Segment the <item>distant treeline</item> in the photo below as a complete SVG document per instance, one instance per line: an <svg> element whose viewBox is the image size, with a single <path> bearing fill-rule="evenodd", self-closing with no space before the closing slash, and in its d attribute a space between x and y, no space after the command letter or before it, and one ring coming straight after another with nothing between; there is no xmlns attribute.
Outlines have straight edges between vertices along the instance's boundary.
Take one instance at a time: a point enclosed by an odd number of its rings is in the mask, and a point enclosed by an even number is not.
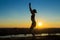
<svg viewBox="0 0 60 40"><path fill-rule="evenodd" d="M29 28L0 28L0 36L8 35L12 35L21 34L31 34L29 30ZM49 28L45 29L42 29L38 30L40 29L35 29L33 30L35 34L48 33L48 34L55 33L53 34L58 33L60 33L60 28Z"/></svg>

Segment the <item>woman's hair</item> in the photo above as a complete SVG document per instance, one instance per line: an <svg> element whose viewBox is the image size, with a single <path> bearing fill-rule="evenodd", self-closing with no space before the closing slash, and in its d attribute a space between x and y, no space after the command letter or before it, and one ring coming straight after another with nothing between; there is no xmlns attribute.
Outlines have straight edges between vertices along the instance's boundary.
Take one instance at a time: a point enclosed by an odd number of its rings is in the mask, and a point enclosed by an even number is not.
<svg viewBox="0 0 60 40"><path fill-rule="evenodd" d="M36 9L33 9L33 12L36 13L37 13Z"/></svg>

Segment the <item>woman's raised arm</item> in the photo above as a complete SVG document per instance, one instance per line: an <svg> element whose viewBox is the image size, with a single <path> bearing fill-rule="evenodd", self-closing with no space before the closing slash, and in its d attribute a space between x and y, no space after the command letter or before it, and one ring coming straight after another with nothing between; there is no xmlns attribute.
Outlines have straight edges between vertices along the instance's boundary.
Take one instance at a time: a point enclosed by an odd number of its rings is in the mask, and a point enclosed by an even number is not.
<svg viewBox="0 0 60 40"><path fill-rule="evenodd" d="M32 12L31 3L29 3L29 8L30 12Z"/></svg>

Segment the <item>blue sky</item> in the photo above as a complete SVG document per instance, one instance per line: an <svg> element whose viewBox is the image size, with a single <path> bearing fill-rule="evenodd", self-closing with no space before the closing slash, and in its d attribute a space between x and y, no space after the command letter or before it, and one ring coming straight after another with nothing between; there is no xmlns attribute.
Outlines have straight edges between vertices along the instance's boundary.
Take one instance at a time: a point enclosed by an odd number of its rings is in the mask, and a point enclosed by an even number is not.
<svg viewBox="0 0 60 40"><path fill-rule="evenodd" d="M36 14L36 21L39 20L40 22L42 20L46 21L46 24L49 24L49 23L54 23L50 25L54 25L55 23L57 23L56 25L58 26L57 24L59 23L60 24L60 0L0 0L0 26L6 26L8 24L9 26L13 24L16 24L16 27L19 24L19 25L21 27L23 23L24 26L30 26L31 23L30 16L31 16L30 11L29 11L29 5L28 6L29 2L31 2L32 9L36 9L37 10L37 14ZM5 24L5 25L4 25ZM59 25L60 26L60 25Z"/></svg>

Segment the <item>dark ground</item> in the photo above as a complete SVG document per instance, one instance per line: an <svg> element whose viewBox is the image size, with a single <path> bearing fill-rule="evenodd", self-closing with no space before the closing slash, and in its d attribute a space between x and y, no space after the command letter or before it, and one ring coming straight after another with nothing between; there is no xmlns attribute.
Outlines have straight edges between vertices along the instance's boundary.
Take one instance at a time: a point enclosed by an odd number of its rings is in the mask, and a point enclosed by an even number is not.
<svg viewBox="0 0 60 40"><path fill-rule="evenodd" d="M17 37L5 38L0 38L0 40L60 40L60 35L49 35L47 36L42 36L30 37ZM30 34L29 29L25 28L27 29L23 28L0 28L0 36L10 35L23 34ZM34 30L36 34L40 33L38 34L42 33L46 33L51 34L52 33L53 34L60 33L60 28L49 28L49 29L37 30L38 29Z"/></svg>
<svg viewBox="0 0 60 40"><path fill-rule="evenodd" d="M29 28L0 28L0 36L10 35L23 34L31 34L29 30ZM47 28L45 29L35 29L33 30L35 34L39 34L46 33L50 34L53 33L51 34L60 33L60 28Z"/></svg>

